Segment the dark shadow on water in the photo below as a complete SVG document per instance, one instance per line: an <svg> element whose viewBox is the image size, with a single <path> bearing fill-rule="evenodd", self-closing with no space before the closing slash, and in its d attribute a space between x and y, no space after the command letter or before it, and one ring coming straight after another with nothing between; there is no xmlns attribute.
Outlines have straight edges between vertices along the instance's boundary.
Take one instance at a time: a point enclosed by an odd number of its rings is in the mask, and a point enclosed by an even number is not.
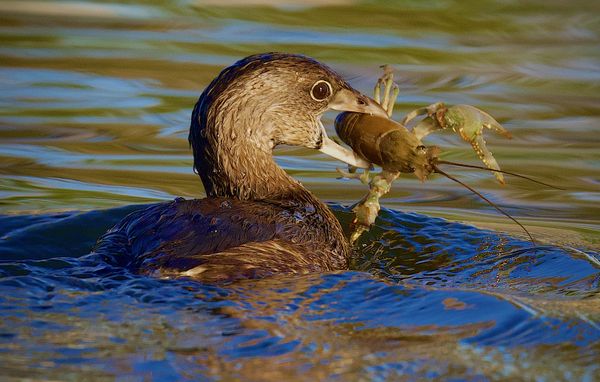
<svg viewBox="0 0 600 382"><path fill-rule="evenodd" d="M129 213L143 207L143 205L130 205L108 210L81 212L68 212L46 215L8 215L0 216L0 252L2 256L1 261L11 260L42 259L65 256L72 257L79 257L89 253L99 236Z"/></svg>

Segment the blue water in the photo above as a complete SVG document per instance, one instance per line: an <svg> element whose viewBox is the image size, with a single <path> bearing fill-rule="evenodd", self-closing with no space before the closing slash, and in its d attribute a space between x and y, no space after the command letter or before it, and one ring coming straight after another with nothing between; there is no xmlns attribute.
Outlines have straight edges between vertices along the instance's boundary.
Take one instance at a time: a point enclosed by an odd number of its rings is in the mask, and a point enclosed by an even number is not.
<svg viewBox="0 0 600 382"><path fill-rule="evenodd" d="M593 380L598 376L600 260L597 253L549 245L532 246L530 242L425 215L384 210L378 224L361 242L351 270L327 274L279 277L218 287L189 280L161 280L130 273L127 269L111 266L93 255L87 255L99 234L140 205L99 211L0 217L2 261L0 265L0 353L4 362L0 372L5 376L80 380L84 376L95 379L150 380L274 380L288 375L293 380L343 380L435 377L477 379L518 378L548 380ZM352 214L336 204L334 208L341 221L347 222Z"/></svg>

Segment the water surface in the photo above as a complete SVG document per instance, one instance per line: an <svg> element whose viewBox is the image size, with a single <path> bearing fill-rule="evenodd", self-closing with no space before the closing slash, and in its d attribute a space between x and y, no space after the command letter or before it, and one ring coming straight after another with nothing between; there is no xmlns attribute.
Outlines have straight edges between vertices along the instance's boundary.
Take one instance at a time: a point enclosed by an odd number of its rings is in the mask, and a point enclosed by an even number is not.
<svg viewBox="0 0 600 382"><path fill-rule="evenodd" d="M430 377L469 379L595 380L600 373L599 151L600 91L600 8L593 0L573 3L551 2L379 2L313 1L312 5L198 1L46 2L0 2L0 272L0 373L3 377L72 380L154 379L271 380L391 380ZM336 68L358 89L369 94L383 64L393 64L401 89L395 119L412 109L439 101L472 104L494 115L515 137L510 141L488 134L488 143L503 168L531 175L565 189L558 191L509 177L507 186L499 186L490 174L454 168L450 171L488 196L525 224L541 244L535 251L517 226L450 180L436 177L424 184L409 175L397 181L373 230L360 241L351 271L248 282L219 288L186 280L159 280L136 275L87 255L98 236L132 210L174 197L199 198L205 194L194 172L186 137L191 109L201 91L223 67L249 54L275 50L308 54ZM348 208L367 190L357 182L335 179L338 163L308 149L278 148L277 162L333 207L344 225L352 218ZM478 163L469 146L447 132L428 137L427 143L441 145L448 160ZM324 119L332 136L332 113Z"/></svg>

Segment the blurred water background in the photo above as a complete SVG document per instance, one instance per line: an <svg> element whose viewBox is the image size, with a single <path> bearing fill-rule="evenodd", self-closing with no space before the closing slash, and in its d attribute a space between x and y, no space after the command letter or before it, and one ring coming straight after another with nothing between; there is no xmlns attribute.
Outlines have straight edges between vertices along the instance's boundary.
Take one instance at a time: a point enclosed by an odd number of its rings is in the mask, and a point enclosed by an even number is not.
<svg viewBox="0 0 600 382"><path fill-rule="evenodd" d="M382 1L312 0L308 2L242 1L148 1L0 1L0 375L3 379L108 380L392 380L431 377L476 380L598 380L600 360L600 203L600 5L595 1ZM423 184L409 175L397 181L373 230L360 241L352 271L244 282L224 289L184 280L155 280L85 258L98 236L125 215L143 205L178 197L203 198L202 184L193 172L187 134L191 109L202 90L222 68L247 55L266 51L285 51L310 55L332 66L363 92L370 94L383 64L393 64L401 90L394 119L415 108L439 101L476 105L494 116L515 136L511 141L488 134L488 143L502 168L527 174L565 189L560 192L508 176L508 185L500 187L489 173L455 168L450 170L524 223L541 244L535 252L520 229L472 194L440 176ZM338 163L313 151L296 148L277 149L277 162L334 208L343 225L352 217L347 208L367 191L359 182L335 179ZM455 135L443 133L427 137L427 143L441 145L448 160L478 164L472 149ZM333 113L323 118L332 136Z"/></svg>

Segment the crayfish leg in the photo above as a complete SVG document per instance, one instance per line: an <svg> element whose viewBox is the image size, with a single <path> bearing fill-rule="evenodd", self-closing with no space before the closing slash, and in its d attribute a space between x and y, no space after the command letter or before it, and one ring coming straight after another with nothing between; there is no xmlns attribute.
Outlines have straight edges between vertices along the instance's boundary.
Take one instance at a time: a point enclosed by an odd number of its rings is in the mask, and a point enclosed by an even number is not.
<svg viewBox="0 0 600 382"><path fill-rule="evenodd" d="M357 168L353 166L349 166L349 170L345 171L337 167L336 170L340 175L340 179L344 178L351 179L356 179L360 180L364 184L369 184L370 180L370 169L365 169L361 173Z"/></svg>
<svg viewBox="0 0 600 382"><path fill-rule="evenodd" d="M430 117L426 117L420 121L413 127L412 131L418 140L422 140L425 137L433 132L442 128L437 121Z"/></svg>
<svg viewBox="0 0 600 382"><path fill-rule="evenodd" d="M407 126L411 121L417 117L424 115L431 117L433 117L437 111L447 108L443 102L438 102L428 106L419 108L414 110L409 113L401 120L400 124ZM435 130L440 129L445 127L437 125L439 126ZM427 136L431 131L426 134Z"/></svg>
<svg viewBox="0 0 600 382"><path fill-rule="evenodd" d="M392 116L395 103L399 93L399 86L392 80L394 79L393 68L389 65L383 65L384 73L378 80L374 88L374 100L381 105L383 109L387 112L388 116Z"/></svg>

